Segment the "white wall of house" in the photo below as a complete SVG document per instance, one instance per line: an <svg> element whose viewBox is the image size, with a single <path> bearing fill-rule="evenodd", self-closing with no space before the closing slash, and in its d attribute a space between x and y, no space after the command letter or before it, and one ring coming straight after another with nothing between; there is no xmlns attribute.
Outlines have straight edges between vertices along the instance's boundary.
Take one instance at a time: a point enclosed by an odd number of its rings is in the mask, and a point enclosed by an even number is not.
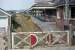
<svg viewBox="0 0 75 50"><path fill-rule="evenodd" d="M7 16L2 16L4 17L0 16L0 28L2 28L2 27L6 29L7 32L8 24L8 20Z"/></svg>
<svg viewBox="0 0 75 50"><path fill-rule="evenodd" d="M0 27L7 27L8 25L8 19L7 18L5 19L0 19Z"/></svg>

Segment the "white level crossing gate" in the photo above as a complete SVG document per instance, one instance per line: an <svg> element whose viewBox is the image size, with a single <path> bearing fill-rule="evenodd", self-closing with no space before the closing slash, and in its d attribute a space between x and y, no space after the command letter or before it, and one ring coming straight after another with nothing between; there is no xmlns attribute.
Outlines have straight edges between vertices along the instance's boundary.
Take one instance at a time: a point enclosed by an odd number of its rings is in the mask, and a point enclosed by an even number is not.
<svg viewBox="0 0 75 50"><path fill-rule="evenodd" d="M10 48L15 50L18 49L25 49L38 48L42 48L40 47L44 48L49 47L47 48L55 46L57 47L58 46L63 46L61 47L65 46L69 46L70 42L70 35L68 31L56 31L52 32L24 32L12 33L12 48ZM7 50L8 48L8 40L6 35L3 34L6 34L2 32L1 34L0 32L0 50Z"/></svg>
<svg viewBox="0 0 75 50"><path fill-rule="evenodd" d="M56 31L52 32L22 32L16 33L12 33L12 49L21 49L34 48L39 48L43 47L43 48L47 47L58 46L69 46L70 42L70 35L68 31Z"/></svg>

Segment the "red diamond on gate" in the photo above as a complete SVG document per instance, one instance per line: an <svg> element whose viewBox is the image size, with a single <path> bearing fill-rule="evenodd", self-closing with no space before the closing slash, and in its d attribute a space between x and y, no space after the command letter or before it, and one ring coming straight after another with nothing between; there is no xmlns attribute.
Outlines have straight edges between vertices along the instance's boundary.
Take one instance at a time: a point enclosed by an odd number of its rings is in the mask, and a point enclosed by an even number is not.
<svg viewBox="0 0 75 50"><path fill-rule="evenodd" d="M34 34L30 34L31 40L31 45L33 48L36 44L37 46L38 39L36 35Z"/></svg>

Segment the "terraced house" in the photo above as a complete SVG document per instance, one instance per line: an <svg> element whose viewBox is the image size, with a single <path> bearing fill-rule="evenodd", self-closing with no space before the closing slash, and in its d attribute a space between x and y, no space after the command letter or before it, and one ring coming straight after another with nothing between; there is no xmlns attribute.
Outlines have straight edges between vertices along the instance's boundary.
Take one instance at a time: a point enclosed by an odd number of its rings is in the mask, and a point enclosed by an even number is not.
<svg viewBox="0 0 75 50"><path fill-rule="evenodd" d="M58 30L63 30L61 31L69 30L72 34L74 38L75 34L75 0L50 0L44 1L40 0L40 2L35 0L36 1L34 5L32 7L32 12L33 16L34 16L40 20L46 22L53 23L51 24L55 23L56 27ZM42 24L42 23L41 22L41 24ZM53 28L54 28L54 27L53 26Z"/></svg>

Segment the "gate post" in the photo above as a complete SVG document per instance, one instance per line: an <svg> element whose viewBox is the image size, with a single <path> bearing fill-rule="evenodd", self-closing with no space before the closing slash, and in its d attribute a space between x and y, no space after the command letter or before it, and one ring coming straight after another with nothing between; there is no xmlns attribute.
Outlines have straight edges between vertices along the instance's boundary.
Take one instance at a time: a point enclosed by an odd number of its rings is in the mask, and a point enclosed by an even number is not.
<svg viewBox="0 0 75 50"><path fill-rule="evenodd" d="M70 24L69 28L70 26L69 37L69 44L71 47L72 43L72 24Z"/></svg>
<svg viewBox="0 0 75 50"><path fill-rule="evenodd" d="M8 16L8 33L7 31L8 35L8 49L11 49L12 47L12 39L11 28L11 16Z"/></svg>

